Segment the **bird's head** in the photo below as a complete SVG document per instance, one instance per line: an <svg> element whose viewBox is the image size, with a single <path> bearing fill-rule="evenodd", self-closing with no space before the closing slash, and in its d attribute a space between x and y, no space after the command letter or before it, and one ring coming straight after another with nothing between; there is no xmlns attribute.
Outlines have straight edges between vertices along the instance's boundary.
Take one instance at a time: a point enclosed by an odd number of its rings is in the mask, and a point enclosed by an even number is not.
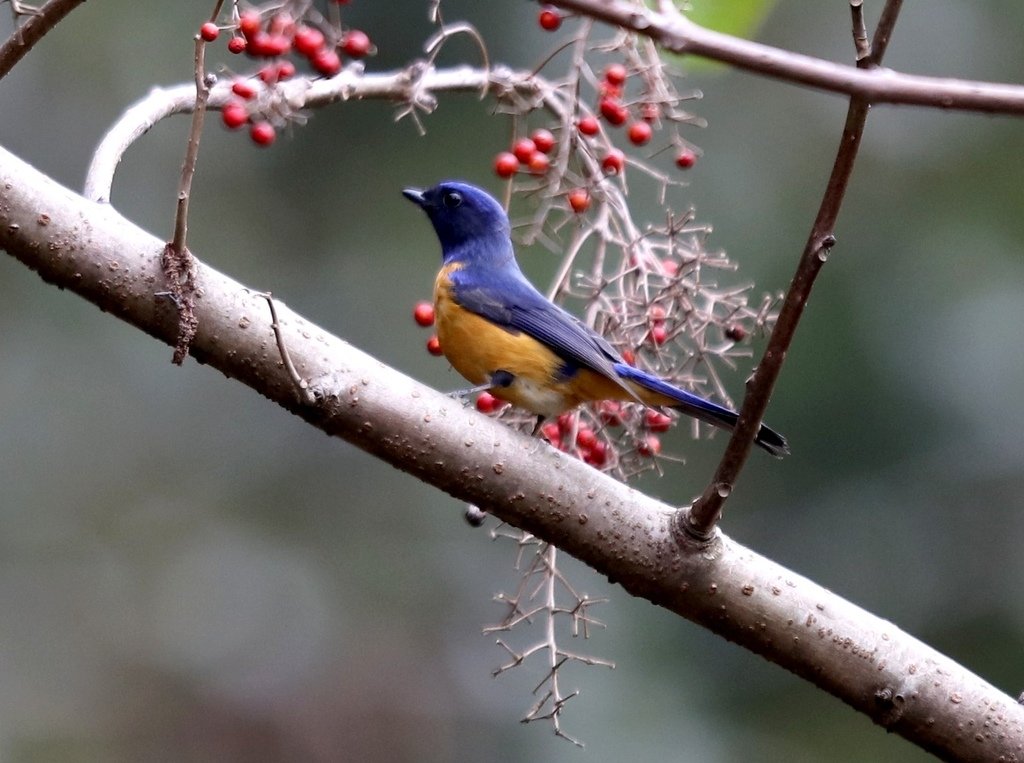
<svg viewBox="0 0 1024 763"><path fill-rule="evenodd" d="M466 183L455 181L446 181L426 190L408 188L403 191L404 196L418 205L425 211L434 227L446 257L472 243L486 243L492 247L496 238L503 246L509 241L510 227L507 214L498 202L484 190Z"/></svg>

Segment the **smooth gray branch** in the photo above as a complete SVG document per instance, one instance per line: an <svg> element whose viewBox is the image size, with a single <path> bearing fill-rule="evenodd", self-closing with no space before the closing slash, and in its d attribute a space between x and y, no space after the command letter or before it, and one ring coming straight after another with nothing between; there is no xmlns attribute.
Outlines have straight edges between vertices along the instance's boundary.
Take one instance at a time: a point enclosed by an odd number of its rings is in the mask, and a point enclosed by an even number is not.
<svg viewBox="0 0 1024 763"><path fill-rule="evenodd" d="M435 92L453 92L478 91L488 87L533 89L528 73L516 73L502 66L486 72L466 65L440 70L424 65L414 65L395 72L366 74L358 67L349 67L330 79L312 80L303 77L279 83L271 90L257 80L252 80L260 98L271 98L283 100L292 112L352 99L384 99L406 104L412 110L432 111L436 106ZM126 111L101 139L88 169L84 189L85 198L109 203L114 173L125 151L161 120L176 114L191 113L195 105L196 91L194 83L166 88L156 88ZM220 110L232 97L230 80L223 80L210 89L207 108Z"/></svg>

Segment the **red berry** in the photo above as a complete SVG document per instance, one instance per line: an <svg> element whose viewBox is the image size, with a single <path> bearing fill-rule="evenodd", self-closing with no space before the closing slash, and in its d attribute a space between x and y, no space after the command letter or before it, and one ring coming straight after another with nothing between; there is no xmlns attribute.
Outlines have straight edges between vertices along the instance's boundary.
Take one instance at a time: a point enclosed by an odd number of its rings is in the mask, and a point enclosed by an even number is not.
<svg viewBox="0 0 1024 763"><path fill-rule="evenodd" d="M677 261L670 259L664 259L661 264L665 273L668 277L673 278L679 273L680 267L679 263Z"/></svg>
<svg viewBox="0 0 1024 763"><path fill-rule="evenodd" d="M430 302L422 301L415 305L413 314L415 322L422 327L428 327L433 325L435 321L435 313L433 305Z"/></svg>
<svg viewBox="0 0 1024 763"><path fill-rule="evenodd" d="M659 346L665 343L668 337L668 331L662 323L652 326L649 336L652 343Z"/></svg>
<svg viewBox="0 0 1024 763"><path fill-rule="evenodd" d="M254 10L247 10L240 15L238 26L239 31L248 39L252 39L261 28L261 17L260 13Z"/></svg>
<svg viewBox="0 0 1024 763"><path fill-rule="evenodd" d="M593 117L582 117L578 125L577 126L584 135L595 135L601 131L601 126L597 124L597 120Z"/></svg>
<svg viewBox="0 0 1024 763"><path fill-rule="evenodd" d="M561 434L557 423L553 422L548 422L541 426L541 434L556 448L560 448L561 438Z"/></svg>
<svg viewBox="0 0 1024 763"><path fill-rule="evenodd" d="M648 409L645 413L645 423L648 429L653 432L664 432L670 429L672 422L672 418L666 414L656 410Z"/></svg>
<svg viewBox="0 0 1024 763"><path fill-rule="evenodd" d="M623 170L625 159L624 154L620 149L611 148L602 160L601 165L605 173L611 175L618 174Z"/></svg>
<svg viewBox="0 0 1024 763"><path fill-rule="evenodd" d="M519 161L515 155L510 152L501 152L496 157L494 163L494 168L499 177L506 178L511 177L519 168Z"/></svg>
<svg viewBox="0 0 1024 763"><path fill-rule="evenodd" d="M623 422L622 411L621 405L615 401L602 401L599 406L598 416L606 426L621 426Z"/></svg>
<svg viewBox="0 0 1024 763"><path fill-rule="evenodd" d="M289 40L282 35L272 35L268 33L258 31L249 39L247 50L251 55L261 57L277 57L285 54L290 50L291 44Z"/></svg>
<svg viewBox="0 0 1024 763"><path fill-rule="evenodd" d="M697 160L697 156L691 149L682 149L674 161L678 167L682 169L688 169L694 166Z"/></svg>
<svg viewBox="0 0 1024 763"><path fill-rule="evenodd" d="M620 126L625 123L629 116L628 111L617 99L610 97L603 97L599 103L599 110L608 122L614 126Z"/></svg>
<svg viewBox="0 0 1024 763"><path fill-rule="evenodd" d="M259 70L258 75L262 82L267 85L272 85L276 83L278 79L278 68L274 65L269 64L264 66Z"/></svg>
<svg viewBox="0 0 1024 763"><path fill-rule="evenodd" d="M209 42L216 40L219 35L220 31L216 24L212 22L206 22L201 25L199 33L201 38L206 41Z"/></svg>
<svg viewBox="0 0 1024 763"><path fill-rule="evenodd" d="M598 442L598 438L594 430L589 427L581 426L577 432L576 441L576 445L583 450L590 450Z"/></svg>
<svg viewBox="0 0 1024 763"><path fill-rule="evenodd" d="M246 40L242 37L233 36L229 41L227 46L230 53L239 54L246 51L247 45Z"/></svg>
<svg viewBox="0 0 1024 763"><path fill-rule="evenodd" d="M535 151L529 160L528 165L531 173L539 175L546 173L550 165L550 161L545 153Z"/></svg>
<svg viewBox="0 0 1024 763"><path fill-rule="evenodd" d="M279 62L277 66L277 75L279 80L288 80L296 74L296 67L292 61L286 59Z"/></svg>
<svg viewBox="0 0 1024 763"><path fill-rule="evenodd" d="M519 161L525 164L529 162L533 155L537 150L535 143L530 138L521 138L515 142L512 148L512 152Z"/></svg>
<svg viewBox="0 0 1024 763"><path fill-rule="evenodd" d="M738 324L733 324L726 329L725 334L727 338L735 342L741 341L745 338L747 333L744 327Z"/></svg>
<svg viewBox="0 0 1024 763"><path fill-rule="evenodd" d="M323 46L325 42L325 38L322 32L315 27L303 26L297 29L294 35L293 41L295 49L304 56L311 57L315 55Z"/></svg>
<svg viewBox="0 0 1024 763"><path fill-rule="evenodd" d="M274 127L269 122L261 121L253 124L250 129L250 137L257 145L264 146L268 146L272 144L276 138L276 132Z"/></svg>
<svg viewBox="0 0 1024 763"><path fill-rule="evenodd" d="M665 308L659 305L653 305L648 311L649 317L653 325L660 325L664 323L667 315Z"/></svg>
<svg viewBox="0 0 1024 763"><path fill-rule="evenodd" d="M640 455L646 457L651 457L660 454L661 450L661 441L657 436L652 434L647 436L646 438L637 444L637 450Z"/></svg>
<svg viewBox="0 0 1024 763"><path fill-rule="evenodd" d="M622 352L622 357L624 361L627 365L634 366L636 362L635 354L632 350L628 349Z"/></svg>
<svg viewBox="0 0 1024 763"><path fill-rule="evenodd" d="M621 86L625 83L627 76L627 72L625 66L620 63L613 63L606 68L604 74L605 80L610 84L616 86Z"/></svg>
<svg viewBox="0 0 1024 763"><path fill-rule="evenodd" d="M596 118L588 115L581 118L578 123L578 128L581 134L588 136L593 136L598 134L600 130L598 122Z"/></svg>
<svg viewBox="0 0 1024 763"><path fill-rule="evenodd" d="M563 413L558 416L556 420L559 430L564 435L571 433L575 426L576 416L572 413Z"/></svg>
<svg viewBox="0 0 1024 763"><path fill-rule="evenodd" d="M232 92L236 95L247 100L253 98L256 94L256 87L251 81L244 79L236 79L232 85Z"/></svg>
<svg viewBox="0 0 1024 763"><path fill-rule="evenodd" d="M442 350L439 339L436 335L432 335L428 340L426 344L427 351L432 355L437 356L442 355Z"/></svg>
<svg viewBox="0 0 1024 763"><path fill-rule="evenodd" d="M589 208L590 202L590 196L587 190L582 188L578 188L571 191L568 195L568 202L575 213L583 213Z"/></svg>
<svg viewBox="0 0 1024 763"><path fill-rule="evenodd" d="M268 42L271 56L279 56L287 54L291 49L291 41L287 36L280 34L275 35L271 35Z"/></svg>
<svg viewBox="0 0 1024 763"><path fill-rule="evenodd" d="M556 141L554 136L549 130L541 128L536 130L532 133L531 138L537 150L547 154L555 147Z"/></svg>
<svg viewBox="0 0 1024 763"><path fill-rule="evenodd" d="M353 58L361 58L369 54L373 47L370 39L366 33L360 30L352 29L345 35L342 48L346 54Z"/></svg>
<svg viewBox="0 0 1024 763"><path fill-rule="evenodd" d="M273 15L270 20L269 27L270 33L274 35L283 35L290 38L294 37L295 27L295 23L293 18L289 12L281 12Z"/></svg>
<svg viewBox="0 0 1024 763"><path fill-rule="evenodd" d="M341 68L341 61L337 52L332 49L319 49L310 59L310 63L317 72L325 76L332 76L338 73Z"/></svg>
<svg viewBox="0 0 1024 763"><path fill-rule="evenodd" d="M223 108L221 114L223 124L230 129L235 129L239 128L248 122L249 118L248 110L243 102L231 100Z"/></svg>
<svg viewBox="0 0 1024 763"><path fill-rule="evenodd" d="M500 408L503 404L501 400L488 392L484 391L479 394L476 400L476 409L482 413L487 414L492 413Z"/></svg>
<svg viewBox="0 0 1024 763"><path fill-rule="evenodd" d="M560 13L556 10L552 8L544 8L540 13L538 19L540 26L547 31L555 31L560 27L562 20Z"/></svg>
<svg viewBox="0 0 1024 763"><path fill-rule="evenodd" d="M606 443L598 439L591 448L584 453L583 460L587 463L598 468L604 466L608 459L608 447Z"/></svg>
<svg viewBox="0 0 1024 763"><path fill-rule="evenodd" d="M653 130L650 124L645 121L638 121L632 123L628 129L628 138L635 145L640 146L649 142L653 134Z"/></svg>

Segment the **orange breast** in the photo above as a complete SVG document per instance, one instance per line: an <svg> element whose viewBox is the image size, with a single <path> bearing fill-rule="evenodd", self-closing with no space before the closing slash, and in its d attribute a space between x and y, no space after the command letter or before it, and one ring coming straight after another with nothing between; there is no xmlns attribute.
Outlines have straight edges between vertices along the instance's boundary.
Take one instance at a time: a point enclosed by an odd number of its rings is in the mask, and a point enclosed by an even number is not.
<svg viewBox="0 0 1024 763"><path fill-rule="evenodd" d="M569 395L565 381L558 378L558 372L564 361L543 344L522 332L511 332L458 305L451 295L449 274L461 265L453 264L442 269L436 280L434 296L438 338L443 352L454 368L474 385L484 384L499 370L511 373L516 380L509 387L493 389L495 395L536 413L550 415L566 410L578 403Z"/></svg>
<svg viewBox="0 0 1024 763"><path fill-rule="evenodd" d="M443 352L453 367L474 385L486 384L497 370L507 371L516 378L510 386L491 390L496 396L538 414L552 416L575 407L582 402L608 399L629 400L641 399L655 405L662 404L662 398L631 384L638 396L631 396L620 384L594 371L583 369L568 379L560 378L559 372L565 362L545 345L524 333L509 331L459 306L452 296L449 276L462 265L455 263L443 267L435 282L434 296L438 338Z"/></svg>

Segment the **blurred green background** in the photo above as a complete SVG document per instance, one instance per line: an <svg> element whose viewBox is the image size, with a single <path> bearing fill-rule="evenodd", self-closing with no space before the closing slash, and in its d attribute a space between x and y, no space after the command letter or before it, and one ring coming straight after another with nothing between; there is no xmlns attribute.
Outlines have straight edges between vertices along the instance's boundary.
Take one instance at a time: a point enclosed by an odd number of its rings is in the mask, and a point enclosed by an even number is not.
<svg viewBox="0 0 1024 763"><path fill-rule="evenodd" d="M518 724L542 675L539 664L491 679L504 654L480 629L503 614L491 595L515 588L514 549L465 524L456 501L338 441L331 440L207 367L171 367L169 350L3 257L0 268L0 757L7 761L452 760L915 761L929 757L786 672L566 562L576 588L611 600L597 613L609 626L579 648L619 665L568 671L583 693L568 708L564 727L588 744L584 754L543 727ZM755 455L729 505L723 529L737 539L906 629L1016 696L1024 686L1024 364L1019 340L1024 317L1023 123L1015 119L880 107L873 112L837 233L839 242L819 282L770 409L770 422L789 436L795 454L781 463ZM458 388L462 380L422 349L426 336L410 319L412 303L428 296L439 253L428 224L398 194L402 186L461 176L497 189L489 164L508 139L508 124L472 96L444 97L423 138L382 103L337 104L264 151L210 121L195 182L190 244L200 258L254 288L269 289L295 309L390 364L440 389ZM681 84L705 91L694 107L710 127L685 133L704 153L683 195L760 292L785 289L820 199L844 116L843 100L744 74L703 72ZM80 188L91 151L108 125L152 87L190 80L193 33L210 3L85 3L0 84L0 143L70 187ZM1007 0L978 4L907 4L888 53L889 66L918 73L1009 81L1022 78L1024 6ZM188 119L162 123L127 153L114 185L114 206L157 236L168 236ZM764 42L840 61L852 60L846 4L782 0L755 35ZM444 0L447 19L467 18L483 32L495 61L533 66L557 43L537 27L534 4ZM347 22L366 30L381 48L369 69L386 70L417 57L430 30L423 1L360 2L345 8ZM678 503L700 492L726 440L691 442L683 430L665 445L688 460L642 489ZM470 41L446 47L441 62L478 61ZM550 273L551 254L531 249L522 259L533 274ZM727 381L739 395L748 367Z"/></svg>

